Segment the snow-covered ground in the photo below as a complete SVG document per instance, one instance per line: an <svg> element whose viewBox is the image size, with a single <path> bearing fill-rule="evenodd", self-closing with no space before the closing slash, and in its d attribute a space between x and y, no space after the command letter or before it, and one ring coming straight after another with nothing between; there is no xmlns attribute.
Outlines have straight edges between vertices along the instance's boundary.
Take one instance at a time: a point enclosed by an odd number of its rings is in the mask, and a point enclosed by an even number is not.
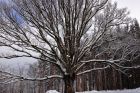
<svg viewBox="0 0 140 93"><path fill-rule="evenodd" d="M106 91L90 91L80 92L76 92L79 93L140 93L140 88L136 88L138 89L132 89L120 90ZM45 93L60 93L55 90L50 90Z"/></svg>
<svg viewBox="0 0 140 93"><path fill-rule="evenodd" d="M140 93L140 88L136 88L138 89L132 89L120 90L107 91L91 91L81 92L77 92L80 93Z"/></svg>
<svg viewBox="0 0 140 93"><path fill-rule="evenodd" d="M55 90L50 90L45 93L60 93Z"/></svg>

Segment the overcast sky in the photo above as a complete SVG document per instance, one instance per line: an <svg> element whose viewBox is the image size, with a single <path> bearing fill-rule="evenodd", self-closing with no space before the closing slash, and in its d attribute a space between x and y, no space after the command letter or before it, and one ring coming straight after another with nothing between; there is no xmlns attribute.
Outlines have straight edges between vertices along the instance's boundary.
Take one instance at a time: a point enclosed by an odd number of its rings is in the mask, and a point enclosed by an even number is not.
<svg viewBox="0 0 140 93"><path fill-rule="evenodd" d="M130 16L134 18L136 18L140 23L140 0L114 0L112 1L117 1L118 3L118 7L127 7L130 12Z"/></svg>

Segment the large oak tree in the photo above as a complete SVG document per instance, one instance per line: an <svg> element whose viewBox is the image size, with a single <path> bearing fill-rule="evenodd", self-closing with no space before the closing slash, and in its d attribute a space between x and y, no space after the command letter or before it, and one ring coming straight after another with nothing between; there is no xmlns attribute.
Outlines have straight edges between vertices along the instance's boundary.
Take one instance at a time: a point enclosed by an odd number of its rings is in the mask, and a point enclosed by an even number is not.
<svg viewBox="0 0 140 93"><path fill-rule="evenodd" d="M34 79L30 78L26 78L17 76L19 79L32 80L43 80L51 78L60 78L64 80L65 84L65 93L74 93L74 81L77 75L79 75L90 72L90 71L95 70L105 69L111 65L115 66L117 68L131 68L129 67L125 67L121 66L117 63L125 59L122 57L116 60L112 59L86 59L85 56L95 47L100 46L99 42L102 37L116 26L125 24L129 21L127 17L128 12L124 9L117 9L117 3L111 4L109 0L12 0L10 3L6 4L1 1L0 24L0 46L4 46L12 49L17 52L13 54L2 54L0 57L3 58L29 57L31 57L46 62L48 62L54 65L61 71L60 75L47 76L43 78L38 78ZM106 67L89 69L83 72L79 72L88 62L99 62L105 64Z"/></svg>

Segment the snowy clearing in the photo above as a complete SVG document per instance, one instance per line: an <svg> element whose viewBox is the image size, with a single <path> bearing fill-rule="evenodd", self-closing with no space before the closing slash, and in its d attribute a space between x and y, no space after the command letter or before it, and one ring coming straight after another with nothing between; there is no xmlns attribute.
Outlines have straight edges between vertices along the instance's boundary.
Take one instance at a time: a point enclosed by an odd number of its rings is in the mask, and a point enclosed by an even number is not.
<svg viewBox="0 0 140 93"><path fill-rule="evenodd" d="M120 90L106 91L94 91L96 90L92 91L88 91L82 92L76 92L79 93L140 93L140 88L136 88L138 89L132 89ZM55 90L50 90L45 93L60 93Z"/></svg>
<svg viewBox="0 0 140 93"><path fill-rule="evenodd" d="M50 90L45 93L60 93L55 90Z"/></svg>
<svg viewBox="0 0 140 93"><path fill-rule="evenodd" d="M140 93L140 88L136 88L138 89L133 89L121 90L116 90L110 91L112 90L108 91L92 91L80 92L77 93Z"/></svg>

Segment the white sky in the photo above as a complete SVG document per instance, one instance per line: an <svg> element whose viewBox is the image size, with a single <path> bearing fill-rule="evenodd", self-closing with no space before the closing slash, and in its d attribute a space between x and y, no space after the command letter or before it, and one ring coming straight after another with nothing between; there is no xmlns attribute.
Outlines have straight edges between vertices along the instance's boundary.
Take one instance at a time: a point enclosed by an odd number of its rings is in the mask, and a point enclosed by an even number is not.
<svg viewBox="0 0 140 93"><path fill-rule="evenodd" d="M136 18L140 23L140 0L111 0L113 1L117 1L118 3L118 7L127 7L129 12L130 12L130 16L133 18Z"/></svg>

